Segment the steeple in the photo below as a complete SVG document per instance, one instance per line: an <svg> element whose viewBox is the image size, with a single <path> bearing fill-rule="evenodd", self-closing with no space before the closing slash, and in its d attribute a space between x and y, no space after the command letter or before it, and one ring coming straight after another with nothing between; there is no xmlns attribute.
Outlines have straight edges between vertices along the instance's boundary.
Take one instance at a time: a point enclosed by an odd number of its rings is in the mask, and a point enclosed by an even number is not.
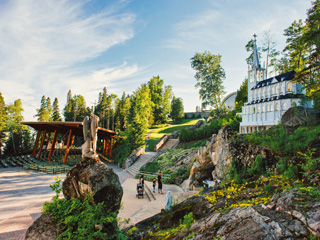
<svg viewBox="0 0 320 240"><path fill-rule="evenodd" d="M262 68L261 67L259 60L258 52L256 43L256 39L257 35L255 34L253 35L254 39L254 48L253 61L252 68L258 69Z"/></svg>

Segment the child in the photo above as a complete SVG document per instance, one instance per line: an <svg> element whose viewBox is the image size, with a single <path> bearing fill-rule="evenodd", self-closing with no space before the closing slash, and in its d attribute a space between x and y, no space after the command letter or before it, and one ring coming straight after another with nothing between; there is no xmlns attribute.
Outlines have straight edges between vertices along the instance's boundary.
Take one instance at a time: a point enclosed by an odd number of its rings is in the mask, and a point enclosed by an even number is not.
<svg viewBox="0 0 320 240"><path fill-rule="evenodd" d="M156 178L154 178L153 181L153 193L155 193L156 185Z"/></svg>

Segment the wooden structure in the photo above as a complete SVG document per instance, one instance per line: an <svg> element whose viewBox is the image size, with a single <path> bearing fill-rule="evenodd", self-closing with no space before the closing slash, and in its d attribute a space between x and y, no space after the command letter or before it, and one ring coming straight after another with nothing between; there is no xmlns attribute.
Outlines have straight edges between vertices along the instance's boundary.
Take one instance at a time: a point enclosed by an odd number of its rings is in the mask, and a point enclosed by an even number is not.
<svg viewBox="0 0 320 240"><path fill-rule="evenodd" d="M63 143L67 138L67 142L66 149L63 164L66 164L69 151L69 148L73 145L74 137L77 136L83 137L83 126L82 122L21 122L24 124L29 126L33 128L37 131L37 135L35 143L33 150L32 155L39 160L44 146L48 147L51 140L51 145L48 157L48 161L50 161L56 144L57 136L59 134L63 135ZM113 138L117 133L113 131L98 127L98 133L97 131L98 141L101 140L103 144L102 153L107 156L112 154ZM36 153L38 145L40 141L40 145L37 157L36 157ZM52 139L50 139L52 134L50 133L54 133Z"/></svg>

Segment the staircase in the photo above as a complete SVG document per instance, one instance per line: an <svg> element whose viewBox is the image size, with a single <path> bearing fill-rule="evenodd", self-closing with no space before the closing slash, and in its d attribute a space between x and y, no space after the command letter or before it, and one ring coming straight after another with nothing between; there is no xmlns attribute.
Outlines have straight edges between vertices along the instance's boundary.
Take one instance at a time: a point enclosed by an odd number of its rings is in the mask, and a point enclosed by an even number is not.
<svg viewBox="0 0 320 240"><path fill-rule="evenodd" d="M179 141L179 139L170 139L166 141L165 144L163 144L159 150L171 149L172 148L178 145Z"/></svg>
<svg viewBox="0 0 320 240"><path fill-rule="evenodd" d="M155 152L146 152L146 153L140 156L139 158L133 165L126 169L126 171L135 177L139 172L139 169L146 163L152 159L157 153Z"/></svg>

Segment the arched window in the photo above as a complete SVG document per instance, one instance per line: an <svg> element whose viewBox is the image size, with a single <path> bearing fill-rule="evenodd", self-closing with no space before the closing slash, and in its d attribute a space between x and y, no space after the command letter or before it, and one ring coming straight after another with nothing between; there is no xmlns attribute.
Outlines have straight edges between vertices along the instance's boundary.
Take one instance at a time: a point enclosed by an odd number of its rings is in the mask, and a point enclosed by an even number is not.
<svg viewBox="0 0 320 240"><path fill-rule="evenodd" d="M285 85L285 83L282 83L281 86L281 93L284 93Z"/></svg>
<svg viewBox="0 0 320 240"><path fill-rule="evenodd" d="M297 106L296 102L292 102L292 107L296 107Z"/></svg>
<svg viewBox="0 0 320 240"><path fill-rule="evenodd" d="M255 107L253 107L253 113L255 113Z"/></svg>
<svg viewBox="0 0 320 240"><path fill-rule="evenodd" d="M257 113L260 113L260 107L258 105L257 109Z"/></svg>
<svg viewBox="0 0 320 240"><path fill-rule="evenodd" d="M270 111L273 111L273 104L270 104Z"/></svg>
<svg viewBox="0 0 320 240"><path fill-rule="evenodd" d="M292 92L292 83L289 82L287 86L287 90L288 92Z"/></svg>
<svg viewBox="0 0 320 240"><path fill-rule="evenodd" d="M275 105L275 110L278 111L279 109L279 104L277 102Z"/></svg>
<svg viewBox="0 0 320 240"><path fill-rule="evenodd" d="M265 112L265 105L263 105L262 108L262 112Z"/></svg>
<svg viewBox="0 0 320 240"><path fill-rule="evenodd" d="M287 104L288 103L284 102L282 104L282 110L287 110Z"/></svg>
<svg viewBox="0 0 320 240"><path fill-rule="evenodd" d="M272 95L275 95L276 93L276 86L275 85L271 87L272 89Z"/></svg>

